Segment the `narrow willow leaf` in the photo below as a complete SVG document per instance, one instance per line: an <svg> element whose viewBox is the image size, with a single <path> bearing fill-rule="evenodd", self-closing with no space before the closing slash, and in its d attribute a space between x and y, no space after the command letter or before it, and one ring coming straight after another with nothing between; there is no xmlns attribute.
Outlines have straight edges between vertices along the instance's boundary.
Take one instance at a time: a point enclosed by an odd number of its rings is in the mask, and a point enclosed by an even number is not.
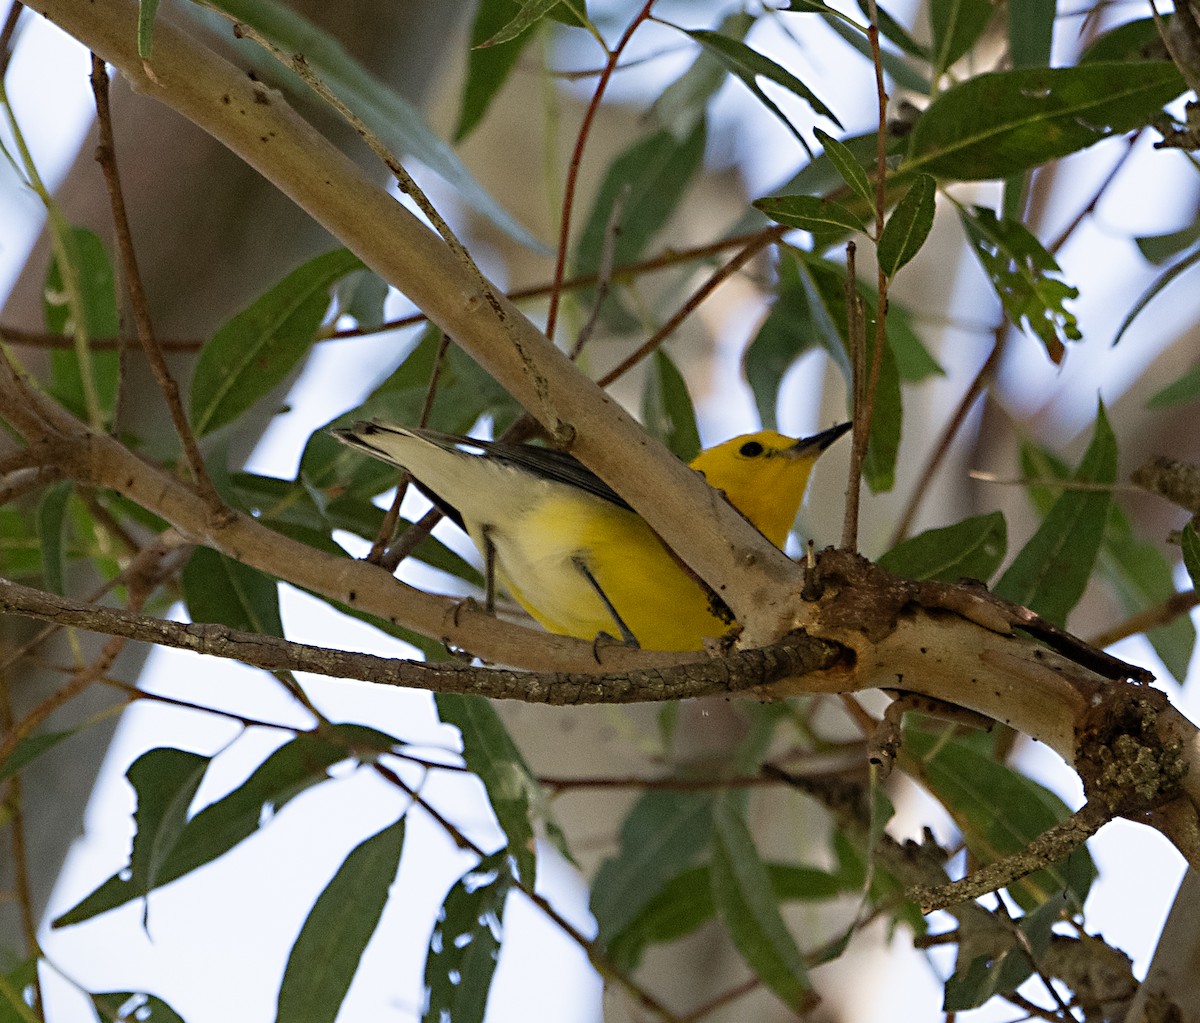
<svg viewBox="0 0 1200 1023"><path fill-rule="evenodd" d="M1137 237L1134 241L1144 259L1151 263L1158 265L1165 263L1189 249L1200 240L1200 222L1196 222L1180 230L1161 235Z"/></svg>
<svg viewBox="0 0 1200 1023"><path fill-rule="evenodd" d="M626 927L648 903L658 895L669 881L684 869L693 865L708 850L712 835L713 802L709 794L652 790L645 793L632 808L621 827L619 852L600 865L593 883L590 908L597 922L600 941L607 941Z"/></svg>
<svg viewBox="0 0 1200 1023"><path fill-rule="evenodd" d="M1193 521L1189 521L1183 528L1181 536L1181 543L1184 565L1191 579L1194 588L1200 589L1200 536Z"/></svg>
<svg viewBox="0 0 1200 1023"><path fill-rule="evenodd" d="M235 419L285 379L310 348L331 301L331 289L344 275L364 268L359 258L345 249L337 249L317 257L302 265L219 329L201 350L191 387L191 422L196 435L200 437Z"/></svg>
<svg viewBox="0 0 1200 1023"><path fill-rule="evenodd" d="M701 167L706 137L704 122L700 121L685 139L677 139L670 131L661 130L636 142L617 156L610 165L599 188L575 250L574 267L578 274L594 274L601 270L610 232L617 232L611 249L613 266L619 266L637 261L652 238L665 226ZM610 294L605 310L614 329L629 331L640 324L633 316L616 313L615 295ZM579 301L586 307L594 301L595 291L588 289L580 293Z"/></svg>
<svg viewBox="0 0 1200 1023"><path fill-rule="evenodd" d="M846 230L861 231L863 220L840 203L819 197L806 195L788 195L759 198L752 204L772 220L783 225L811 232L815 235L840 234Z"/></svg>
<svg viewBox="0 0 1200 1023"><path fill-rule="evenodd" d="M761 77L773 82L805 101L815 113L829 120L839 128L844 127L833 112L799 79L786 69L740 41L709 30L685 30L692 38L714 54L788 129L811 156L811 150L797 129L762 89L757 80Z"/></svg>
<svg viewBox="0 0 1200 1023"><path fill-rule="evenodd" d="M458 191L464 202L516 241L536 251L545 252L545 247L512 217L473 177L450 145L433 133L418 109L361 65L334 37L278 0L214 0L214 5L237 20L251 25L289 53L300 53L336 96L349 106L385 144L401 153L413 156ZM307 88L296 79L297 91Z"/></svg>
<svg viewBox="0 0 1200 1023"><path fill-rule="evenodd" d="M1071 814L1065 803L1050 790L972 746L970 742L927 733L913 726L904 729L904 748L919 761L922 781L945 806L962 831L965 844L981 865L1021 851L1050 827L1064 820ZM1030 910L1065 891L1074 912L1079 912L1098 873L1086 848L1082 846L1058 864L1033 873L1007 887L1020 906Z"/></svg>
<svg viewBox="0 0 1200 1023"><path fill-rule="evenodd" d="M10 579L37 578L43 574L44 559L38 537L35 516L9 507L0 507L0 575Z"/></svg>
<svg viewBox="0 0 1200 1023"><path fill-rule="evenodd" d="M7 759L0 760L0 785L17 774L31 763L66 739L77 733L79 728L60 731L28 735L16 743Z"/></svg>
<svg viewBox="0 0 1200 1023"><path fill-rule="evenodd" d="M166 1002L157 996L143 992L127 992L94 993L90 995L93 1006L103 1023L185 1023L184 1019Z"/></svg>
<svg viewBox="0 0 1200 1023"><path fill-rule="evenodd" d="M1147 60L1167 60L1169 55L1152 16L1129 21L1101 34L1088 45L1078 60L1079 64L1101 62ZM1172 14L1165 14L1162 19L1169 24Z"/></svg>
<svg viewBox="0 0 1200 1023"><path fill-rule="evenodd" d="M929 17L933 38L933 69L935 77L939 77L970 50L982 35L995 9L987 0L931 0Z"/></svg>
<svg viewBox="0 0 1200 1023"><path fill-rule="evenodd" d="M186 824L154 881L157 886L167 884L218 858L271 821L294 797L328 778L328 769L364 751L382 752L402 745L398 739L359 725L337 725L327 730L326 737L302 734L277 749L236 789L198 812ZM116 874L69 911L52 921L55 928L77 923L120 906L142 894L127 870Z"/></svg>
<svg viewBox="0 0 1200 1023"><path fill-rule="evenodd" d="M905 27L898 22L883 6L876 3L875 7L880 34L905 53L929 64L933 60L929 49L918 42ZM869 19L871 4L866 0L857 0L857 5L861 13Z"/></svg>
<svg viewBox="0 0 1200 1023"><path fill-rule="evenodd" d="M900 172L924 171L944 180L997 180L1086 148L1103 139L1146 125L1186 87L1176 67L1168 61L1104 62L1057 69L1025 69L976 75L942 93L921 116L910 138L909 155Z"/></svg>
<svg viewBox="0 0 1200 1023"><path fill-rule="evenodd" d="M476 46L483 47L490 47L508 42L516 38L547 15L550 10L558 5L561 0L516 0L516 12L498 31Z"/></svg>
<svg viewBox="0 0 1200 1023"><path fill-rule="evenodd" d="M998 297L1012 321L1041 340L1054 364L1061 364L1067 342L1081 340L1075 315L1065 307L1065 302L1078 297L1078 290L1060 279L1061 271L1057 263L1036 238L1019 222L999 219L993 210L978 206L960 210L960 219L968 238Z"/></svg>
<svg viewBox="0 0 1200 1023"><path fill-rule="evenodd" d="M810 1003L812 995L801 952L783 921L767 872L744 820L738 801L725 793L716 800L711 875L713 901L740 955L768 988L793 1010L799 1011Z"/></svg>
<svg viewBox="0 0 1200 1023"><path fill-rule="evenodd" d="M1014 68L1043 67L1049 66L1054 25L1057 12L1055 0L1009 0L1007 11L1009 50Z"/></svg>
<svg viewBox="0 0 1200 1023"><path fill-rule="evenodd" d="M149 61L152 55L153 27L159 0L139 0L138 21L138 55L144 61Z"/></svg>
<svg viewBox="0 0 1200 1023"><path fill-rule="evenodd" d="M1060 626L1064 625L1068 614L1081 597L1091 573L1103 538L1117 470L1117 446L1102 404L1098 410L1093 438L1072 480L1085 484L1100 484L1098 489L1066 489L1056 500L1037 531L1019 553L995 587L997 594L1027 607Z"/></svg>
<svg viewBox="0 0 1200 1023"><path fill-rule="evenodd" d="M481 697L455 694L435 694L435 700L441 720L458 728L462 736L463 757L468 769L482 780L499 825L507 836L509 853L513 857L523 883L533 886L536 874L536 843L532 821L538 816L544 817L549 834L566 856L570 858L561 832L558 828L540 786L500 718L487 700Z"/></svg>
<svg viewBox="0 0 1200 1023"><path fill-rule="evenodd" d="M208 548L196 547L185 567L182 578L185 599L192 621L222 624L240 630L278 636L283 636L279 607L277 580Z"/></svg>
<svg viewBox="0 0 1200 1023"><path fill-rule="evenodd" d="M42 557L42 570L46 588L55 593L64 594L67 554L66 549L67 505L75 485L68 481L61 481L46 488L38 507L37 521Z"/></svg>
<svg viewBox="0 0 1200 1023"><path fill-rule="evenodd" d="M881 236L878 241L878 262L883 271L890 279L920 251L932 228L935 210L936 183L933 177L927 174L920 174L887 219Z"/></svg>
<svg viewBox="0 0 1200 1023"><path fill-rule="evenodd" d="M211 759L198 754L171 748L157 748L142 754L128 769L126 776L136 793L137 805L134 815L135 830L129 864L131 880L139 896L145 896L161 882L162 869L174 850L187 822L187 812Z"/></svg>
<svg viewBox="0 0 1200 1023"><path fill-rule="evenodd" d="M834 165L845 182L869 207L875 204L875 193L866 172L851 148L817 127L814 133L823 148L825 154Z"/></svg>
<svg viewBox="0 0 1200 1023"><path fill-rule="evenodd" d="M996 570L1006 554L1007 538L1004 514L997 512L971 517L951 526L929 530L902 542L878 559L878 564L889 572L916 580L933 579L954 582L964 578L987 581Z"/></svg>
<svg viewBox="0 0 1200 1023"><path fill-rule="evenodd" d="M119 335L120 320L114 271L106 249L98 236L88 228L69 227L63 235L63 247L79 288L83 319L83 335L87 338L110 338ZM51 352L51 394L84 420L90 418L88 392L92 392L102 419L107 422L115 410L119 378L119 357L116 351L68 350L61 349ZM74 336L76 332L69 294L64 286L61 269L55 256L49 266L44 294L43 314L48 331Z"/></svg>
<svg viewBox="0 0 1200 1023"><path fill-rule="evenodd" d="M477 9L472 26L467 57L467 69L454 136L454 142L460 142L481 122L494 97L498 94L526 47L535 37L534 33L517 32L506 40L499 38L503 30L519 18L523 9L517 0L482 0Z"/></svg>
<svg viewBox="0 0 1200 1023"><path fill-rule="evenodd" d="M424 971L426 1001L422 1023L483 1023L487 1000L500 952L506 899L514 884L512 861L505 851L485 858L460 878L448 892L431 935Z"/></svg>
<svg viewBox="0 0 1200 1023"><path fill-rule="evenodd" d="M651 106L651 114L655 121L678 139L686 138L705 117L709 101L725 81L728 74L728 67L707 49L702 47L695 60L684 74L667 86ZM757 20L749 13L737 11L724 18L718 30L720 35L741 41Z"/></svg>
<svg viewBox="0 0 1200 1023"><path fill-rule="evenodd" d="M685 870L666 884L658 895L648 903L631 923L611 940L607 953L618 967L632 972L639 966L646 950L652 945L665 944L687 936L716 916L710 866L702 865ZM768 862L765 866L773 896L777 902L794 901L814 902L830 900L844 893L848 890L840 878L830 873L810 867Z"/></svg>
<svg viewBox="0 0 1200 1023"><path fill-rule="evenodd" d="M354 848L315 902L290 952L278 996L276 1019L293 1023L334 1023L363 953L378 924L398 870L405 836L405 818L400 819Z"/></svg>
<svg viewBox="0 0 1200 1023"><path fill-rule="evenodd" d="M689 462L699 453L700 445L695 413L683 376L670 358L661 348L654 353L643 391L642 421L649 432L661 441L682 461Z"/></svg>
<svg viewBox="0 0 1200 1023"><path fill-rule="evenodd" d="M1137 299L1119 326L1113 338L1112 345L1118 344L1137 317L1157 296L1179 277L1192 268L1200 261L1200 246L1197 246L1158 277Z"/></svg>

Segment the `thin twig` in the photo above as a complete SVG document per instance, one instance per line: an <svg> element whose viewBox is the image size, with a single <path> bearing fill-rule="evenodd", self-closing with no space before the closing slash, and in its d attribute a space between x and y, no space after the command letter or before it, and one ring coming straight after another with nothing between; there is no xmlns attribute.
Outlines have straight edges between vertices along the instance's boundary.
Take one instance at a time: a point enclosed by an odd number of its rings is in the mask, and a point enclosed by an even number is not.
<svg viewBox="0 0 1200 1023"><path fill-rule="evenodd" d="M649 16L654 0L646 0L642 8L629 23L615 46L610 52L582 120L572 153L565 182L554 273L545 331L548 337L554 337L570 239L570 229L576 190L585 147L602 98L622 53L636 30Z"/></svg>
<svg viewBox="0 0 1200 1023"><path fill-rule="evenodd" d="M847 265L845 287L847 332L851 369L851 392L854 421L843 524L842 547L849 550L856 547L861 491L861 478L869 437L863 433L860 427L862 412L866 399L865 341L864 308L857 286L856 244L852 240L846 244Z"/></svg>
<svg viewBox="0 0 1200 1023"><path fill-rule="evenodd" d="M182 404L179 389L166 363L156 337L139 268L121 185L114 139L107 69L103 60L93 53L91 79L97 117L98 143L95 156L102 170L108 191L114 229L137 334L153 375L165 401L187 462L202 498L215 513L226 507L209 477Z"/></svg>
<svg viewBox="0 0 1200 1023"><path fill-rule="evenodd" d="M1168 624L1178 617L1187 613L1200 604L1200 593L1194 589L1176 593L1160 603L1130 616L1124 621L1090 637L1087 642L1096 647L1104 648L1132 635L1137 635Z"/></svg>
<svg viewBox="0 0 1200 1023"><path fill-rule="evenodd" d="M572 361L576 361L599 322L603 307L611 288L616 245L621 231L620 223L629 194L628 183L616 197L608 214L604 232L597 274L597 281L588 317L578 333L569 355Z"/></svg>

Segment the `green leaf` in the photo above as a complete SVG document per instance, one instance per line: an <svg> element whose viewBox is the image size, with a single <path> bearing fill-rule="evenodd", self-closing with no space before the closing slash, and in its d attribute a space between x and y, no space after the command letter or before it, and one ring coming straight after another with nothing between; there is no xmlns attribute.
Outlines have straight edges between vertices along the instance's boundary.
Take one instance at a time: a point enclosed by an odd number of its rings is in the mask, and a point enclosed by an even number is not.
<svg viewBox="0 0 1200 1023"><path fill-rule="evenodd" d="M515 4L507 5L518 8L510 19L503 24L499 30L475 46L490 47L508 42L516 38L547 15L551 9L557 6L561 0L516 0Z"/></svg>
<svg viewBox="0 0 1200 1023"><path fill-rule="evenodd" d="M921 174L901 199L887 220L878 244L878 261L883 272L890 278L914 257L923 245L931 230L935 211L936 183L931 175Z"/></svg>
<svg viewBox="0 0 1200 1023"><path fill-rule="evenodd" d="M1117 446L1102 403L1099 407L1092 441L1072 478L1076 483L1101 485L1096 489L1066 489L1059 496L1034 535L1019 553L995 587L998 595L1027 607L1059 626L1064 625L1068 614L1081 597L1091 573L1104 535L1117 469Z"/></svg>
<svg viewBox="0 0 1200 1023"><path fill-rule="evenodd" d="M685 139L677 139L670 131L662 130L638 141L621 153L610 165L598 190L575 252L575 269L580 274L596 273L600 269L607 236L614 229L618 232L613 250L613 266L635 262L649 241L666 224L702 163L705 140L704 124L701 120ZM619 203L621 215L613 222L612 211Z"/></svg>
<svg viewBox="0 0 1200 1023"><path fill-rule="evenodd" d="M405 836L404 817L364 841L352 850L315 902L292 948L279 991L276 1019L296 1023L334 1023L362 956L382 914L398 870Z"/></svg>
<svg viewBox="0 0 1200 1023"><path fill-rule="evenodd" d="M37 996L38 965L41 958L36 956L25 959L15 966L0 973L0 1023L39 1023L43 1018L41 1013L35 1013L31 1007Z"/></svg>
<svg viewBox="0 0 1200 1023"><path fill-rule="evenodd" d="M1170 61L1146 62L1107 62L1057 69L1025 69L976 75L942 93L921 116L910 138L908 158L900 169L901 173L923 171L947 180L997 180L1086 148L1103 139L1144 126L1185 89L1185 82Z"/></svg>
<svg viewBox="0 0 1200 1023"><path fill-rule="evenodd" d="M511 856L504 851L484 858L457 881L447 894L432 933L425 965L426 1006L422 1016L423 1023L482 1023L492 980L499 958L506 899L514 884Z"/></svg>
<svg viewBox="0 0 1200 1023"><path fill-rule="evenodd" d="M196 547L182 574L184 597L192 621L222 624L240 630L277 636L283 636L279 607L277 580L206 547Z"/></svg>
<svg viewBox="0 0 1200 1023"><path fill-rule="evenodd" d="M214 5L237 20L248 23L289 53L300 53L339 99L347 104L387 146L417 159L458 191L464 202L516 241L536 251L545 252L545 247L507 213L471 174L450 145L433 133L418 109L361 65L336 39L279 0L214 0ZM307 91L298 78L293 80L297 91Z"/></svg>
<svg viewBox="0 0 1200 1023"><path fill-rule="evenodd" d="M277 749L236 789L198 812L186 824L154 880L156 885L165 885L218 858L264 826L297 795L328 778L328 768L368 750L372 755L402 745L398 739L359 725L335 725L323 735L302 734ZM117 907L143 894L127 870L116 874L69 911L52 921L55 928L77 923Z"/></svg>
<svg viewBox="0 0 1200 1023"><path fill-rule="evenodd" d="M783 921L766 870L742 815L738 800L727 793L718 797L714 810L714 838L711 871L713 901L739 953L759 978L791 1009L799 1011L809 1005L812 995L801 952Z"/></svg>
<svg viewBox="0 0 1200 1023"><path fill-rule="evenodd" d="M79 728L60 731L28 735L16 743L7 759L0 760L0 785L16 775L32 762L64 740L77 733Z"/></svg>
<svg viewBox="0 0 1200 1023"><path fill-rule="evenodd" d="M825 154L834 165L844 181L868 206L873 207L875 203L875 192L863 167L855 153L848 145L834 138L820 128L816 128L814 134L822 146Z"/></svg>
<svg viewBox="0 0 1200 1023"><path fill-rule="evenodd" d="M95 993L90 995L94 1008L104 1023L185 1023L182 1017L164 1000L154 995L143 992L127 992L115 992Z"/></svg>
<svg viewBox="0 0 1200 1023"><path fill-rule="evenodd" d="M646 379L642 405L642 421L649 432L664 443L682 461L689 462L699 453L700 445L694 410L684 379L672 360L661 348L654 352Z"/></svg>
<svg viewBox="0 0 1200 1023"><path fill-rule="evenodd" d="M1079 64L1102 62L1146 60L1168 60L1168 54L1152 16L1126 22L1100 35L1089 44L1078 60ZM1169 24L1172 14L1163 14L1163 20Z"/></svg>
<svg viewBox="0 0 1200 1023"><path fill-rule="evenodd" d="M710 30L683 30L708 50L730 70L788 129L808 153L812 155L810 147L792 123L766 94L758 83L759 76L768 80L789 91L807 103L815 113L829 120L840 128L842 124L828 107L799 79L777 63L754 50L741 41Z"/></svg>
<svg viewBox="0 0 1200 1023"><path fill-rule="evenodd" d="M1159 235L1138 237L1134 241L1144 259L1153 264L1160 265L1189 249L1200 240L1200 222L1195 222L1177 231Z"/></svg>
<svg viewBox="0 0 1200 1023"><path fill-rule="evenodd" d="M1054 364L1062 363L1066 342L1081 340L1075 315L1065 308L1065 301L1078 298L1078 290L1060 279L1061 270L1053 258L1030 232L1020 222L998 219L994 211L977 206L969 209L960 208L960 219L969 240L1003 306L1013 323L1040 339Z"/></svg>
<svg viewBox="0 0 1200 1023"><path fill-rule="evenodd" d="M705 117L709 100L725 82L728 72L726 65L708 50L702 47L695 60L684 74L667 86L651 106L651 115L660 126L669 131L678 139L685 139ZM746 12L736 11L722 21L719 30L720 35L741 40L755 23L755 18Z"/></svg>
<svg viewBox="0 0 1200 1023"><path fill-rule="evenodd" d="M877 22L881 35L907 54L925 63L929 63L933 60L929 50L921 44L885 9L876 3ZM857 5L860 11L865 17L870 18L870 5L868 0L857 0Z"/></svg>
<svg viewBox="0 0 1200 1023"><path fill-rule="evenodd" d="M539 784L490 703L482 697L454 694L434 694L440 720L458 728L462 736L463 757L468 769L482 780L499 825L507 836L509 853L513 856L521 881L532 888L536 875L536 842L533 827L534 814L545 817L549 832L566 856L571 858Z"/></svg>
<svg viewBox="0 0 1200 1023"><path fill-rule="evenodd" d="M507 43L497 38L506 25L511 25L522 11L518 0L482 0L477 9L472 26L467 62L467 70L454 137L454 142L460 142L481 122L491 102L501 89L534 34L517 32Z"/></svg>
<svg viewBox="0 0 1200 1023"><path fill-rule="evenodd" d="M846 230L862 231L862 219L844 206L834 201L815 196L803 195L787 195L761 198L754 201L753 206L775 222L823 236L842 233Z"/></svg>
<svg viewBox="0 0 1200 1023"><path fill-rule="evenodd" d="M685 870L668 882L659 894L644 907L635 919L610 941L607 952L616 966L630 972L637 969L646 950L652 945L669 943L690 934L716 916L710 866L702 865ZM780 863L765 863L773 898L777 901L826 901L845 893L847 888L838 876L814 868Z"/></svg>
<svg viewBox="0 0 1200 1023"><path fill-rule="evenodd" d="M961 830L968 849L981 865L991 863L1007 855L1021 852L1046 830L1071 815L1063 801L1050 790L979 750L971 741L931 734L911 725L904 730L904 748L920 761L924 782L934 796L946 806ZM1020 906L1031 909L1065 891L1074 912L1080 911L1097 873L1086 847L1081 847L1060 863L1032 874L1007 887Z"/></svg>
<svg viewBox="0 0 1200 1023"><path fill-rule="evenodd" d="M46 588L55 593L64 594L67 555L66 548L66 521L67 505L75 486L71 481L61 481L46 488L38 507L38 532L42 556L42 569Z"/></svg>
<svg viewBox="0 0 1200 1023"><path fill-rule="evenodd" d="M348 275L340 281L335 291L338 315L352 318L360 329L368 330L378 328L384 322L385 304L389 290L387 282L368 269Z"/></svg>
<svg viewBox="0 0 1200 1023"><path fill-rule="evenodd" d="M1009 0L1007 12L1009 50L1014 68L1047 67L1050 62L1052 38L1056 14L1056 0Z"/></svg>
<svg viewBox="0 0 1200 1023"><path fill-rule="evenodd" d="M1112 345L1118 344L1134 321L1150 302L1180 276L1200 262L1200 246L1197 246L1158 277L1137 299L1119 326L1113 338Z"/></svg>
<svg viewBox="0 0 1200 1023"><path fill-rule="evenodd" d="M139 0L138 21L138 55L144 61L149 61L152 54L153 26L159 0Z"/></svg>
<svg viewBox="0 0 1200 1023"><path fill-rule="evenodd" d="M10 579L40 577L44 575L44 556L38 539L36 525L31 514L8 507L0 507L0 574Z"/></svg>
<svg viewBox="0 0 1200 1023"><path fill-rule="evenodd" d="M97 235L87 228L70 227L63 235L63 245L80 292L84 320L83 335L86 339L115 337L119 334L120 320L114 271L103 244ZM51 352L51 394L82 419L89 419L88 390L92 391L102 420L109 421L115 409L119 379L119 355L116 351L69 350L59 349ZM64 286L58 259L53 257L49 266L44 294L44 317L48 331L72 336L76 333L69 294Z"/></svg>
<svg viewBox="0 0 1200 1023"><path fill-rule="evenodd" d="M902 383L916 383L933 376L945 376L945 370L933 357L913 327L909 311L889 295L886 329L889 346L894 354L899 377Z"/></svg>
<svg viewBox="0 0 1200 1023"><path fill-rule="evenodd" d="M141 755L125 773L136 794L137 806L134 814L135 830L129 864L130 879L138 896L146 896L161 883L162 871L183 831L187 820L187 811L212 758L174 748L155 748ZM143 923L147 919L148 907L143 914Z"/></svg>
<svg viewBox="0 0 1200 1023"><path fill-rule="evenodd" d="M1194 588L1200 589L1200 539L1194 522L1190 521L1184 525L1181 535L1181 543L1184 565L1191 579Z"/></svg>
<svg viewBox="0 0 1200 1023"><path fill-rule="evenodd" d="M933 38L933 68L935 77L939 77L969 51L982 35L990 20L994 9L989 0L931 0L929 17Z"/></svg>
<svg viewBox="0 0 1200 1023"><path fill-rule="evenodd" d="M599 940L606 942L630 924L647 904L657 896L668 882L686 868L692 866L708 848L711 840L713 803L711 796L703 793L649 790L635 804L622 824L619 851L600 865L593 882L590 908L597 922Z"/></svg>
<svg viewBox="0 0 1200 1023"><path fill-rule="evenodd" d="M307 353L330 306L332 285L349 273L364 268L359 258L345 249L337 249L317 257L302 265L219 329L203 347L197 363L191 389L191 423L197 436L202 436L236 419L283 380Z"/></svg>
<svg viewBox="0 0 1200 1023"><path fill-rule="evenodd" d="M878 559L878 564L889 572L916 580L934 579L952 582L965 578L987 581L1005 557L1007 542L1006 524L1002 512L997 512L971 517L951 526L929 530L902 542Z"/></svg>

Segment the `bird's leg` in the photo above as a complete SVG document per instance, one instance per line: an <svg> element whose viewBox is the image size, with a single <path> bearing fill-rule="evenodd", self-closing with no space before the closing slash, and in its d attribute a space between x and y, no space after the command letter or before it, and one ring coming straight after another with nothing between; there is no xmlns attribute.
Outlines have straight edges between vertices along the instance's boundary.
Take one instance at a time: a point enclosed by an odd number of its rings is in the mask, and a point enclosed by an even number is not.
<svg viewBox="0 0 1200 1023"><path fill-rule="evenodd" d="M587 581L597 595L616 624L623 640L626 645L633 648L640 648L637 638L629 628L615 608L594 576L581 557L575 556L571 560Z"/></svg>
<svg viewBox="0 0 1200 1023"><path fill-rule="evenodd" d="M495 547L491 540L489 526L483 526L482 531L484 546L485 608L488 614L495 615Z"/></svg>

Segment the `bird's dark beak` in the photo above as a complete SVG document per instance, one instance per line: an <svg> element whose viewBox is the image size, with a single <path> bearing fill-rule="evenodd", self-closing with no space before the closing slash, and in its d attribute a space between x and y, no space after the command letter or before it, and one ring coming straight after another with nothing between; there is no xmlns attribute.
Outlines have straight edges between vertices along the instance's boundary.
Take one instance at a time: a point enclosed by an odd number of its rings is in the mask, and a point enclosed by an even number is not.
<svg viewBox="0 0 1200 1023"><path fill-rule="evenodd" d="M852 423L846 422L837 425L814 435L800 439L788 450L788 454L794 457L819 454L852 428Z"/></svg>

